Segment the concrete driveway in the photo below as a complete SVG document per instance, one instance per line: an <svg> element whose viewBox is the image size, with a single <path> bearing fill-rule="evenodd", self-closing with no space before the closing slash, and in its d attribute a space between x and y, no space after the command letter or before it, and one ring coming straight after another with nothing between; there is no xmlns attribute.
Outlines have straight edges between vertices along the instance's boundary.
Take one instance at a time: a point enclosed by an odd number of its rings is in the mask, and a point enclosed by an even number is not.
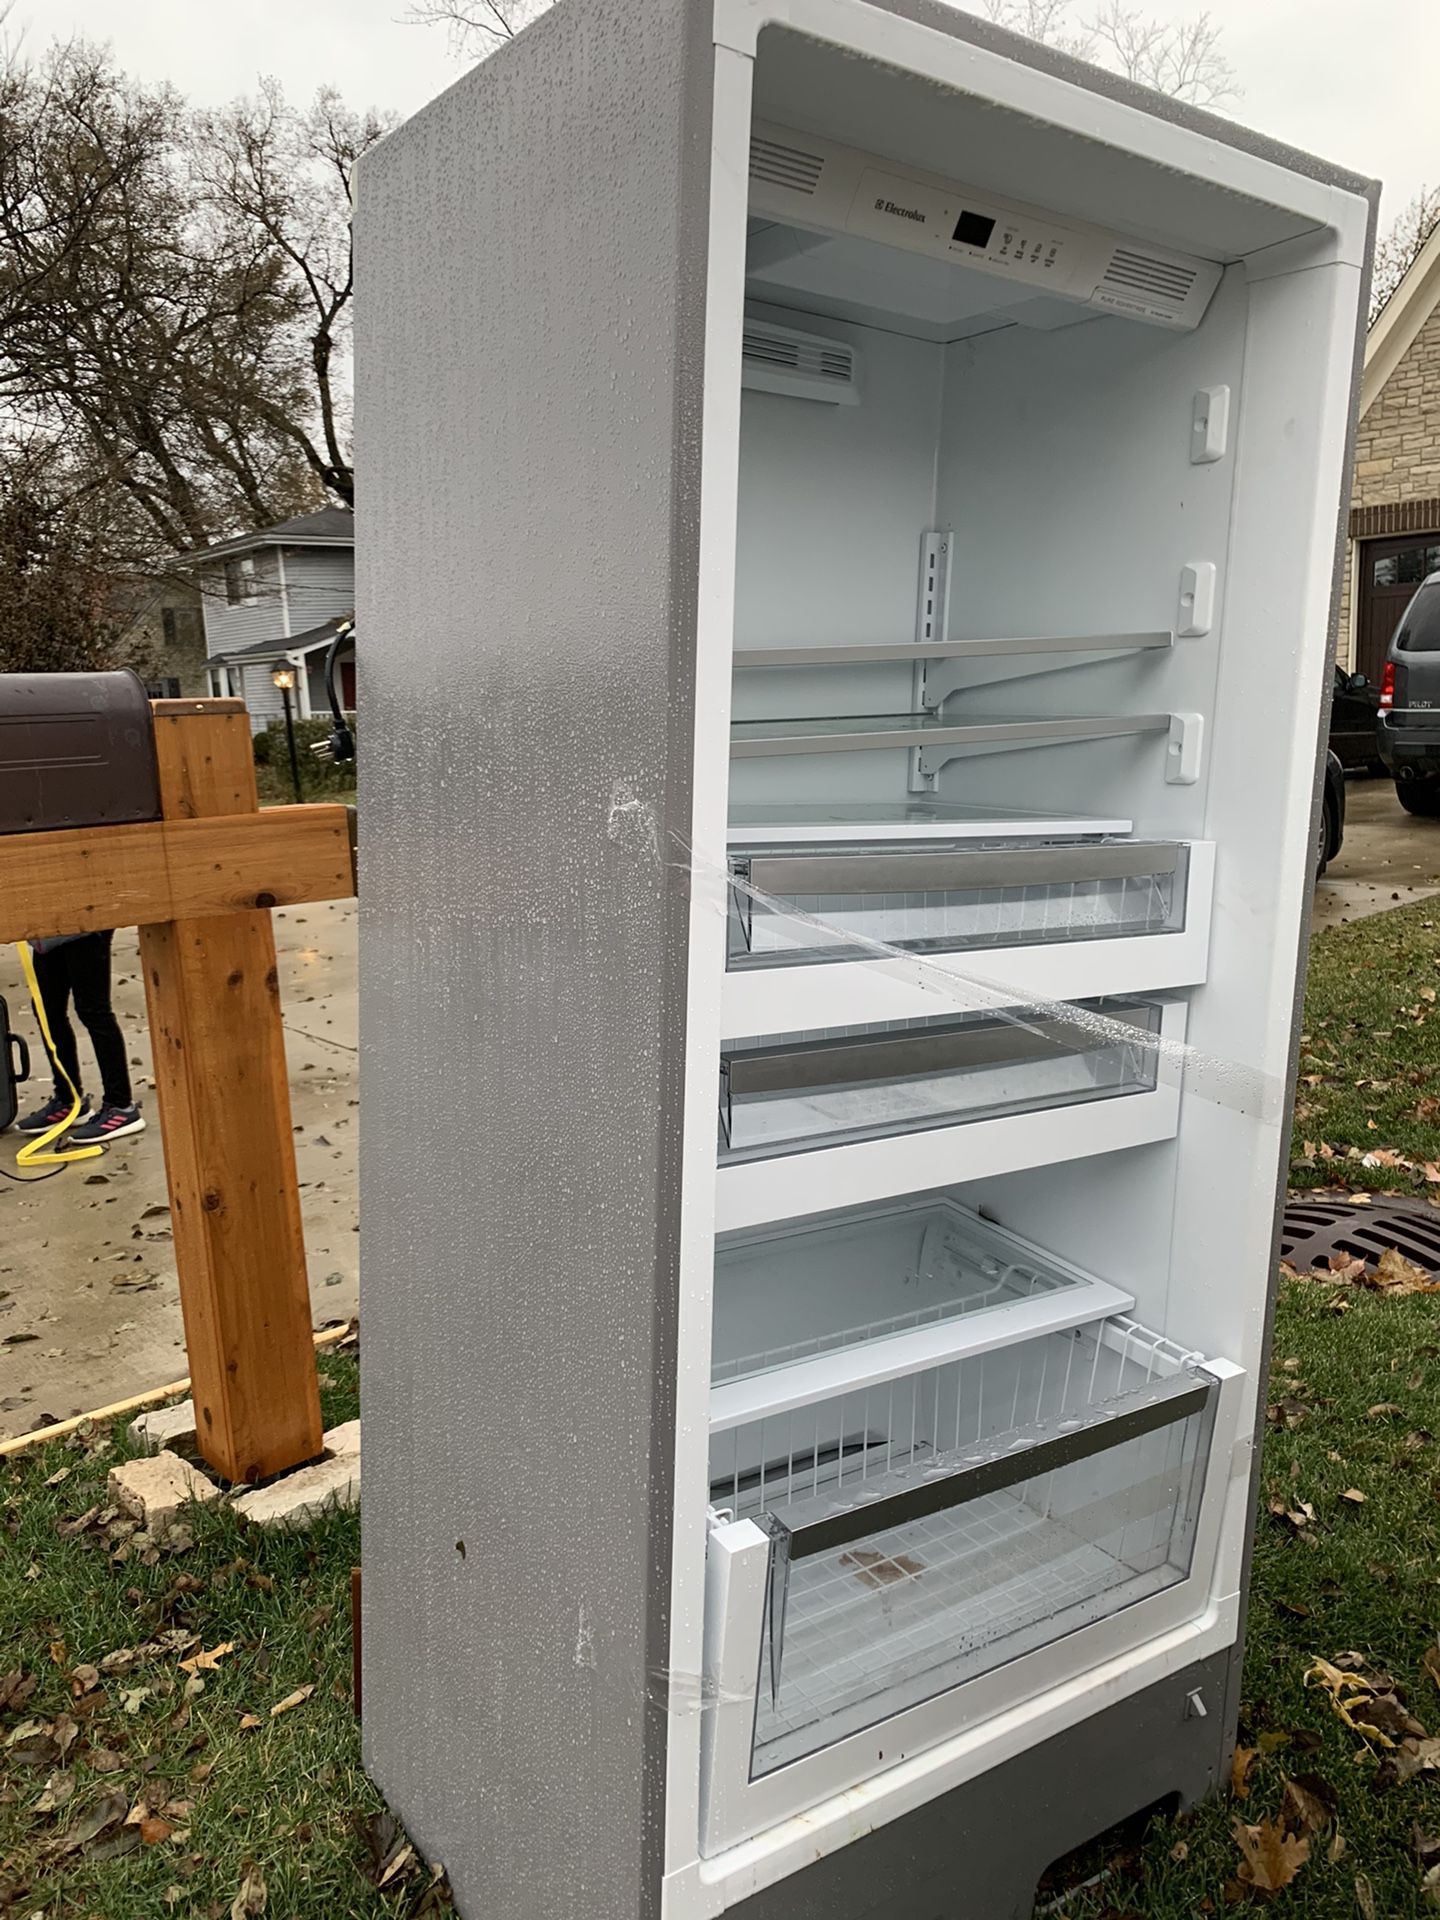
<svg viewBox="0 0 1440 1920"><path fill-rule="evenodd" d="M116 1144L101 1161L77 1163L53 1180L27 1190L0 1180L0 1437L30 1429L42 1412L61 1418L134 1395L188 1373L168 1219L161 1136L154 1105L149 1042L134 932L116 935L115 1007L130 1044L133 1075L150 1123L148 1132ZM313 1317L317 1326L357 1311L357 907L353 900L278 911L275 919ZM37 1061L44 1058L13 948L0 948L0 991ZM48 1090L48 1080L35 1079L22 1089L22 1101L32 1105ZM0 1166L13 1171L17 1137L0 1139ZM82 1030L81 1057L93 1075L93 1062Z"/></svg>
<svg viewBox="0 0 1440 1920"><path fill-rule="evenodd" d="M1391 780L1382 777L1352 776L1347 782L1347 816L1342 850L1316 888L1313 923L1316 931L1375 914L1440 891L1440 820L1411 817L1399 806Z"/></svg>

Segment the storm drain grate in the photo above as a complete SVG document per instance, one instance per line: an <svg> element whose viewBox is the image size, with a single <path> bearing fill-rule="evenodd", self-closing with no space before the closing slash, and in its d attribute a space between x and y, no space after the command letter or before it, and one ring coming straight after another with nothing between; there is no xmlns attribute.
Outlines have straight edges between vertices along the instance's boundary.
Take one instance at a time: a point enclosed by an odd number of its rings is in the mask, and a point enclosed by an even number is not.
<svg viewBox="0 0 1440 1920"><path fill-rule="evenodd" d="M1373 1265L1387 1249L1395 1249L1409 1261L1433 1274L1440 1274L1440 1209L1378 1197L1371 1205L1316 1196L1294 1198L1284 1209L1281 1245L1282 1258L1301 1271L1325 1265L1335 1252Z"/></svg>

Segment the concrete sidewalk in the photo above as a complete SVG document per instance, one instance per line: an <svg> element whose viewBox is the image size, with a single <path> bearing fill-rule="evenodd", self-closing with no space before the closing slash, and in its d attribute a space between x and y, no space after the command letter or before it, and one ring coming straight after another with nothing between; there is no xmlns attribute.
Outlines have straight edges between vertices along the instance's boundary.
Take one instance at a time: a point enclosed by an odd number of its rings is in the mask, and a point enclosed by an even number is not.
<svg viewBox="0 0 1440 1920"><path fill-rule="evenodd" d="M187 1374L169 1223L162 1145L151 1082L150 1048L134 932L116 935L114 976L116 1011L127 1037L137 1093L150 1124L146 1133L116 1144L102 1160L78 1163L45 1184L26 1190L0 1180L0 1437L28 1430L43 1412L59 1418L124 1398ZM353 900L276 911L275 922L314 1324L349 1316L358 1308L357 1197L357 906ZM12 1026L28 1040L38 1072L21 1091L22 1106L39 1104L50 1082L37 1076L43 1055L14 948L0 948L0 992L9 1004ZM17 1135L0 1138L0 1167L13 1171ZM93 1058L80 1029L81 1061L93 1078Z"/></svg>

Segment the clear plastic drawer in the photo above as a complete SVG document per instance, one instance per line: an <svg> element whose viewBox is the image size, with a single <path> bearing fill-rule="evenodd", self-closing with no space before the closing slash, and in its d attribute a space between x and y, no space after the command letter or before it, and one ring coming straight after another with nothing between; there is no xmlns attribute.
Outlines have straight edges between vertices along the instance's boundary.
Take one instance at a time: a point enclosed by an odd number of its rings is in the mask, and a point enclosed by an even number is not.
<svg viewBox="0 0 1440 1920"><path fill-rule="evenodd" d="M724 1164L1150 1091L1157 1085L1161 1009L1156 1003L1113 998L1081 1005L1067 1016L1020 1008L999 1013L975 1012L727 1043L721 1052L718 1152Z"/></svg>
<svg viewBox="0 0 1440 1920"><path fill-rule="evenodd" d="M1185 927L1189 849L1182 844L1123 841L994 845L797 847L756 850L732 856L727 959L731 970L863 958L884 947L925 954L1174 933Z"/></svg>
<svg viewBox="0 0 1440 1920"><path fill-rule="evenodd" d="M756 1690L750 1775L760 1777L1186 1579L1191 1567L1218 1383L1200 1361L1123 1316L953 1362L800 1409L772 1413L711 1440L712 1549L743 1520L755 1522L765 1563L763 1614L751 1622Z"/></svg>

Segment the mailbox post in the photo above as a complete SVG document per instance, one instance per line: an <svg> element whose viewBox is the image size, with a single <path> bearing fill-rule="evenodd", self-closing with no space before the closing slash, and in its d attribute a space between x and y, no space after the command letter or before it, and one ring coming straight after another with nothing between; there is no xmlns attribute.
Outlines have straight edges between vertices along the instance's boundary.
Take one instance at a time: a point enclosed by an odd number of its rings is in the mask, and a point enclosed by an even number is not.
<svg viewBox="0 0 1440 1920"><path fill-rule="evenodd" d="M249 719L239 700L147 702L134 676L0 676L0 938L6 941L138 925L199 1448L206 1461L232 1483L260 1480L317 1456L323 1443L270 908L354 894L352 815L343 805L258 810Z"/></svg>

